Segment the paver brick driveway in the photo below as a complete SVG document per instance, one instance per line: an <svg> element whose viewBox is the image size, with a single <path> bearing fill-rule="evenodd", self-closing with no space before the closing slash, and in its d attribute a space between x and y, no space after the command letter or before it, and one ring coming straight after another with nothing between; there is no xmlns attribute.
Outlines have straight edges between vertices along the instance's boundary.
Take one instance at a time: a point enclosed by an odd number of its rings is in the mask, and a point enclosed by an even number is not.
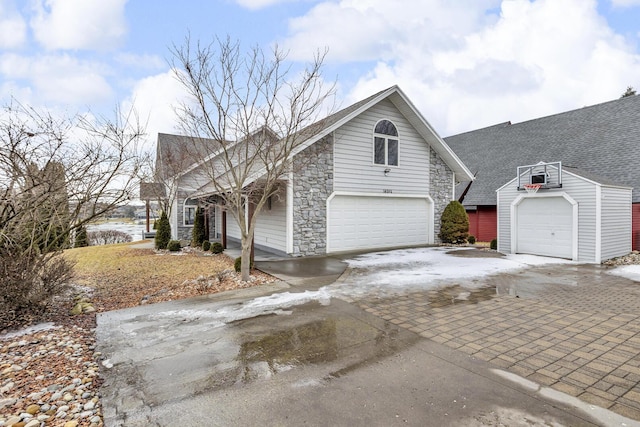
<svg viewBox="0 0 640 427"><path fill-rule="evenodd" d="M608 274L605 267L586 265L561 264L535 267L516 273L503 273L482 279L486 287L465 290L463 281L443 288L382 297L370 296L357 302L364 310L427 338L491 363L495 366L636 420L640 419L640 283Z"/></svg>

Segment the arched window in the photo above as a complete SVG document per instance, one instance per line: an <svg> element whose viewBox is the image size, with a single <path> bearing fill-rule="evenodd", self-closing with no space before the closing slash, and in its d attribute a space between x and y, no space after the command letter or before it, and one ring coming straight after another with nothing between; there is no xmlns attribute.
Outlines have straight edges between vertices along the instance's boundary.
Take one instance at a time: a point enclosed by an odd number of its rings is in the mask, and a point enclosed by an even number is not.
<svg viewBox="0 0 640 427"><path fill-rule="evenodd" d="M398 166L399 154L399 144L397 128L391 121L384 119L386 120L380 120L376 125L374 131L374 164L389 166Z"/></svg>

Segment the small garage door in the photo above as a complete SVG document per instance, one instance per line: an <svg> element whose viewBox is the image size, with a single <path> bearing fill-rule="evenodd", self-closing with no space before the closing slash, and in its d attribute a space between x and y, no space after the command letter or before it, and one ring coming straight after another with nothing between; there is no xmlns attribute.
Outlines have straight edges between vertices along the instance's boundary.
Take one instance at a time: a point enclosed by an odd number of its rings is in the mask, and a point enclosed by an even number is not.
<svg viewBox="0 0 640 427"><path fill-rule="evenodd" d="M561 197L544 197L540 198L525 198L517 207L517 253L522 253L572 259L573 255L573 207L568 201Z"/></svg>
<svg viewBox="0 0 640 427"><path fill-rule="evenodd" d="M344 196L336 196L329 202L329 228L328 232L330 252L417 245L428 243L429 222L431 205L428 199L419 198L380 197Z"/></svg>

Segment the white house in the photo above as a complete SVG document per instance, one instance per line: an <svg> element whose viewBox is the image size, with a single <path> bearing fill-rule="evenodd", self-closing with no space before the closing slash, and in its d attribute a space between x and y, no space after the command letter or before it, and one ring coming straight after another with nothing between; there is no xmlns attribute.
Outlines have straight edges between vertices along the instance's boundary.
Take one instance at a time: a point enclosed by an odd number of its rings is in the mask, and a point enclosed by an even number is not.
<svg viewBox="0 0 640 427"><path fill-rule="evenodd" d="M438 242L440 216L446 205L453 199L456 182L473 180L471 173L397 86L393 86L323 119L320 131L305 141L298 156L312 156L313 162L302 164L282 180L280 191L259 214L254 240L256 248L283 255L304 256L349 251L414 246ZM240 240L239 228L232 215L227 215L225 206L216 203L215 194L206 193L207 179L191 156L184 153L184 136L159 134L156 168L165 182L172 182L170 218L173 238L190 240L196 205L208 205L208 232L211 239ZM167 157L182 159L168 168ZM202 147L206 152L206 140Z"/></svg>
<svg viewBox="0 0 640 427"><path fill-rule="evenodd" d="M517 167L516 177L497 190L498 230L498 251L505 253L522 253L563 258L589 263L598 263L611 258L628 254L632 245L632 188L572 167L563 166L561 162L541 163ZM533 194L526 191L531 183L540 187Z"/></svg>

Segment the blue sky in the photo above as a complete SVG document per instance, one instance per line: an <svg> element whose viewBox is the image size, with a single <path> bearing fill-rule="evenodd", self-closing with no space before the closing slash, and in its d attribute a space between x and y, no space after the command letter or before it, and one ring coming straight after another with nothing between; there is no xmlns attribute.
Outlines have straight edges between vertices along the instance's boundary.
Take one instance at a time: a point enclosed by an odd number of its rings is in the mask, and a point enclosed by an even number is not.
<svg viewBox="0 0 640 427"><path fill-rule="evenodd" d="M324 76L329 80L337 80L339 104L343 106L397 83L443 137L509 120L517 122L615 99L630 85L640 89L640 0L299 0L223 0L219 1L85 0L0 0L0 97L5 105L12 97L31 106L59 110L108 114L117 105L135 105L143 117L149 117L148 134L176 131L172 107L184 94L169 69L170 45L181 44L188 31L193 39L208 41L214 36L238 38L244 46L259 45L267 49L275 43L288 50L291 62L307 62L317 49L329 48Z"/></svg>

